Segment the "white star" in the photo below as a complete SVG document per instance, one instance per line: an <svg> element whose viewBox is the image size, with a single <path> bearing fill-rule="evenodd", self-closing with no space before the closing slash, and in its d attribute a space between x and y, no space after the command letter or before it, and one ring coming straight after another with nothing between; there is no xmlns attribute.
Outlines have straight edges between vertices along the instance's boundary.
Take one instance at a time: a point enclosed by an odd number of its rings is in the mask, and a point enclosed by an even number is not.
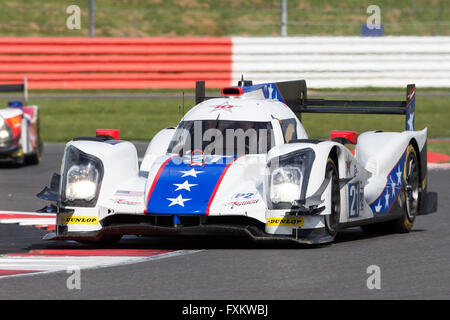
<svg viewBox="0 0 450 320"><path fill-rule="evenodd" d="M183 199L181 194L176 198L165 198L170 201L172 202L167 206L179 205L183 207L184 207L184 202L191 200L192 199Z"/></svg>
<svg viewBox="0 0 450 320"><path fill-rule="evenodd" d="M400 185L401 183L401 177L402 173L400 169L400 165L398 168L398 169L397 173L396 173L398 181L397 184Z"/></svg>
<svg viewBox="0 0 450 320"><path fill-rule="evenodd" d="M390 196L388 192L387 192L385 196L386 201L385 206L385 208L388 208L389 206L389 198Z"/></svg>
<svg viewBox="0 0 450 320"><path fill-rule="evenodd" d="M268 89L269 97L269 99L272 99L272 94L273 88L271 84Z"/></svg>
<svg viewBox="0 0 450 320"><path fill-rule="evenodd" d="M392 196L396 195L395 194L396 184L392 179L393 178L390 178L391 182L390 186L391 185L392 192Z"/></svg>
<svg viewBox="0 0 450 320"><path fill-rule="evenodd" d="M195 177L196 178L198 173L203 173L203 171L196 171L195 168L190 169L192 170L186 171L181 171L179 172L183 173L182 177L189 176Z"/></svg>
<svg viewBox="0 0 450 320"><path fill-rule="evenodd" d="M197 184L189 184L188 180L187 179L184 183L180 184L173 184L178 187L177 188L175 191L177 191L183 189L188 191L192 191L190 189L190 187L195 186L197 186Z"/></svg>
<svg viewBox="0 0 450 320"><path fill-rule="evenodd" d="M412 112L409 116L407 123L408 121L408 130L413 130L414 116L415 112Z"/></svg>
<svg viewBox="0 0 450 320"><path fill-rule="evenodd" d="M381 205L381 201L380 199L377 206L375 206L376 212L380 212L382 206Z"/></svg>

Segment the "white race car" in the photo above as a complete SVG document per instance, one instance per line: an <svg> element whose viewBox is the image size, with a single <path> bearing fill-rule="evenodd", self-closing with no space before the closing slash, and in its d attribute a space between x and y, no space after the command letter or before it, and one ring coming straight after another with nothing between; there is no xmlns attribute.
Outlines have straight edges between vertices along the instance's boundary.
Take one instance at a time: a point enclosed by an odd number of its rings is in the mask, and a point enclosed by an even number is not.
<svg viewBox="0 0 450 320"><path fill-rule="evenodd" d="M436 212L437 194L427 192L427 130L414 131L415 85L407 86L407 101L369 101L307 99L305 80L252 85L251 81L240 81L237 87L223 88L222 97L206 98L204 81L197 82L195 106L185 114L177 128L163 129L153 137L139 166L136 148L132 143L118 140L118 131L99 131L96 137L78 137L67 143L60 174L54 174L50 188L46 188L37 196L54 202L46 211L57 212L57 230L44 238L56 240L69 239L83 242L116 241L123 235L173 236L178 235L245 235L257 241L277 240L309 244L331 243L340 229L358 226L369 232L409 232L417 215ZM309 139L297 114L306 112L323 113L406 114L406 132L371 131L358 135L350 131L332 131L330 140ZM347 145L356 145L354 155Z"/></svg>
<svg viewBox="0 0 450 320"><path fill-rule="evenodd" d="M35 105L24 105L22 101L9 101L7 108L0 108L0 161L8 161L20 166L24 164L37 164L40 162L43 145L40 135L39 120L39 108ZM0 85L0 92L24 92L24 100L27 101L27 89L25 80L24 84L12 84Z"/></svg>

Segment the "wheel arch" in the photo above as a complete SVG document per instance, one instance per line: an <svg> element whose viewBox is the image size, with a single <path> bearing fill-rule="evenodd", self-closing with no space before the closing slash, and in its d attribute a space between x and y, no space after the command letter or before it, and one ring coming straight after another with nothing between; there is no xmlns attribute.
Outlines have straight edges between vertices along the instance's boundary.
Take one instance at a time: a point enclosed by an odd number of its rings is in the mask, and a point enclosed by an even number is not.
<svg viewBox="0 0 450 320"><path fill-rule="evenodd" d="M337 146L333 146L330 151L329 154L329 158L331 158L335 164L337 171L339 177L340 177L339 162L339 155L340 151L338 147Z"/></svg>

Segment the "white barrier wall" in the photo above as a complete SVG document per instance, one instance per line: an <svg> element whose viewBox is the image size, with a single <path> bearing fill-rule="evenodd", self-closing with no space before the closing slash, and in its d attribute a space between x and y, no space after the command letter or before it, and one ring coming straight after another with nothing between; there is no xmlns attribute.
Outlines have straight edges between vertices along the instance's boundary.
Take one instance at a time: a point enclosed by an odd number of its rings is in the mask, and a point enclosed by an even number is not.
<svg viewBox="0 0 450 320"><path fill-rule="evenodd" d="M309 88L333 88L356 87L403 87L409 83L414 83L419 87L450 87L450 37L392 37L288 37L258 38L232 37L232 84L240 79L242 74L246 78L258 83L268 81L276 81L300 79L306 79Z"/></svg>

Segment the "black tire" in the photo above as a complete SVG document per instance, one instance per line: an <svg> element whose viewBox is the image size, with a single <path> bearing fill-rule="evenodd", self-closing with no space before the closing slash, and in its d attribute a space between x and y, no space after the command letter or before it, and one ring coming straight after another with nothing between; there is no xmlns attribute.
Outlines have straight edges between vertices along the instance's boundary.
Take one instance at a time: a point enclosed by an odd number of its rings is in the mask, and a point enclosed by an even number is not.
<svg viewBox="0 0 450 320"><path fill-rule="evenodd" d="M12 161L13 165L17 167L21 167L25 165L26 161L26 159L23 153L22 149L21 148L19 152L17 152L21 155L13 157Z"/></svg>
<svg viewBox="0 0 450 320"><path fill-rule="evenodd" d="M410 232L413 226L420 207L420 198L421 194L420 183L420 166L415 148L411 144L407 147L404 175L405 184L403 193L401 194L404 211L402 217L391 222L393 232L398 233L406 233Z"/></svg>
<svg viewBox="0 0 450 320"><path fill-rule="evenodd" d="M41 143L40 138L37 143L35 152L31 155L26 158L26 163L32 165L36 165L40 163L41 159L42 145L42 141Z"/></svg>
<svg viewBox="0 0 450 320"><path fill-rule="evenodd" d="M361 226L361 228L365 233L372 234L402 233L406 233L410 232L413 226L419 209L421 193L420 184L420 166L415 148L412 144L407 146L404 174L404 182L405 180L404 191L399 196L399 200L403 209L403 213L401 217L391 221Z"/></svg>
<svg viewBox="0 0 450 320"><path fill-rule="evenodd" d="M339 183L338 178L339 180L337 168L334 162L331 158L328 158L326 168L325 175L326 179L328 176L331 180L331 189L332 197L331 214L324 216L325 227L328 234L334 239L338 231L339 220L340 216L340 192Z"/></svg>
<svg viewBox="0 0 450 320"><path fill-rule="evenodd" d="M40 127L39 114L38 112L37 129L37 139L35 152L32 155L28 156L26 160L27 164L34 165L36 165L40 163L41 161L41 157L43 149L43 143L41 139L40 132Z"/></svg>

